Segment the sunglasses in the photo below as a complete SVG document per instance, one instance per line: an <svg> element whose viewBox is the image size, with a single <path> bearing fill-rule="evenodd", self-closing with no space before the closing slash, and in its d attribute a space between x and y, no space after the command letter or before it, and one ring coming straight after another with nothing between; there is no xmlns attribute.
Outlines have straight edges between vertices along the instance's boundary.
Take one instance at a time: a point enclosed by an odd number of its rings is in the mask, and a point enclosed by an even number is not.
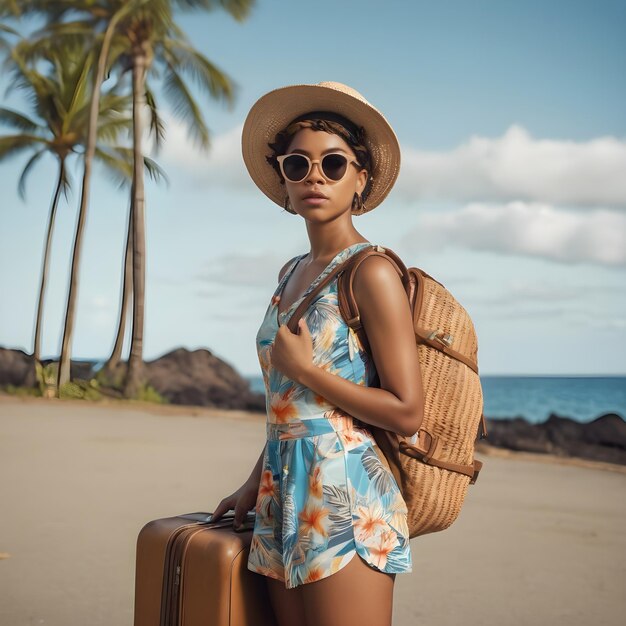
<svg viewBox="0 0 626 626"><path fill-rule="evenodd" d="M312 160L306 155L293 153L279 156L277 158L283 177L291 182L297 183L305 179L309 174L314 164L316 163L321 166L321 172L326 179L333 182L337 182L343 179L348 169L348 164L352 163L356 165L358 169L362 169L356 160L350 160L347 156L341 153L336 152L324 155L321 160Z"/></svg>

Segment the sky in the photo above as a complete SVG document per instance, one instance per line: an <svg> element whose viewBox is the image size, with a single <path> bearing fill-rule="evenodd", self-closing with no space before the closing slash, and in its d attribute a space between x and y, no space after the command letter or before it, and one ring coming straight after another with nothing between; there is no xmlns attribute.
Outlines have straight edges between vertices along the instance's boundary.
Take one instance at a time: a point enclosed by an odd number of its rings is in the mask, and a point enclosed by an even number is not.
<svg viewBox="0 0 626 626"><path fill-rule="evenodd" d="M177 348L206 348L248 377L261 375L254 340L284 262L310 249L303 218L286 212L266 198L249 178L241 156L241 129L249 108L266 92L282 86L333 80L352 86L383 113L396 132L402 151L401 173L390 195L373 211L353 218L356 229L368 240L393 249L407 266L418 266L444 284L472 318L477 333L479 371L486 375L589 375L626 374L626 37L626 3L614 1L528 1L356 2L261 0L241 24L224 12L179 15L179 23L194 45L235 82L236 102L232 108L196 92L212 136L209 153L199 151L161 92L156 91L167 123L165 147L154 157L167 172L169 185L147 182L147 259L144 358L149 361ZM43 160L32 174L25 202L17 196L17 179L28 157L0 163L0 346L32 351L36 301L55 166L53 159ZM111 351L117 326L129 195L115 184L97 167L84 240L72 358L105 359ZM60 349L79 196L80 166L73 166L74 193L61 203L55 228L43 332L43 357L56 357ZM18 94L9 89L6 76L0 79L2 105L28 110Z"/></svg>

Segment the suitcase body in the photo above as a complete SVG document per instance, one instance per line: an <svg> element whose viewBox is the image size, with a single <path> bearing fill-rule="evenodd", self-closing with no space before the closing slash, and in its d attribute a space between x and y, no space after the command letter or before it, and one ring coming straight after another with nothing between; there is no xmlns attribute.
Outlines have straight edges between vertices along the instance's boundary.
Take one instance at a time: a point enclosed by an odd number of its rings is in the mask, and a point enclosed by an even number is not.
<svg viewBox="0 0 626 626"><path fill-rule="evenodd" d="M234 512L225 513L216 523L207 523L208 512L198 512L150 521L142 528L138 535L136 553L134 626L276 626L264 577L247 569L247 563L255 516L254 512L249 512L240 531L236 531L232 528Z"/></svg>

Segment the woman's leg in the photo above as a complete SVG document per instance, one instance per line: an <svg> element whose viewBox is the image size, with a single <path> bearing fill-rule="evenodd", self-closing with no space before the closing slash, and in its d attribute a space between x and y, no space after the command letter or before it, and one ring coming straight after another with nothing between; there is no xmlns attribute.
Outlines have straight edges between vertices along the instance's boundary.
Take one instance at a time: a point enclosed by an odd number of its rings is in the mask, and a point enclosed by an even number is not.
<svg viewBox="0 0 626 626"><path fill-rule="evenodd" d="M391 626L392 621L393 588L396 574L388 574L375 569L366 563L359 555L355 554L350 562L338 572L317 581L299 586L304 610L306 614L306 626L361 626L365 624L369 626Z"/></svg>
<svg viewBox="0 0 626 626"><path fill-rule="evenodd" d="M278 626L305 626L306 624L300 590L302 586L289 589L285 587L285 583L279 580L270 577L266 577L268 590L273 610L277 619Z"/></svg>

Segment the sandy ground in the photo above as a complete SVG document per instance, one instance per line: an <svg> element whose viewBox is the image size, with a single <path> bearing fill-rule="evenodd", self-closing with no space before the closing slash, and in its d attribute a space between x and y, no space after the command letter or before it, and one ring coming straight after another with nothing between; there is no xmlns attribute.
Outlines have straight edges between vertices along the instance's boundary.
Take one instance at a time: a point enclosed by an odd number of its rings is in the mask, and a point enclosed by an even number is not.
<svg viewBox="0 0 626 626"><path fill-rule="evenodd" d="M22 400L0 395L0 625L5 626L116 626L133 625L135 545L138 532L148 520L194 511L210 511L245 480L263 447L265 433L263 418L242 413L181 408L152 410L143 406L96 405L69 401ZM394 625L480 626L539 625L596 626L621 624L626 610L626 469L590 463L562 463L558 460L486 451L476 456L485 463L476 485L470 486L461 516L447 531L412 539L413 572L396 576Z"/></svg>

